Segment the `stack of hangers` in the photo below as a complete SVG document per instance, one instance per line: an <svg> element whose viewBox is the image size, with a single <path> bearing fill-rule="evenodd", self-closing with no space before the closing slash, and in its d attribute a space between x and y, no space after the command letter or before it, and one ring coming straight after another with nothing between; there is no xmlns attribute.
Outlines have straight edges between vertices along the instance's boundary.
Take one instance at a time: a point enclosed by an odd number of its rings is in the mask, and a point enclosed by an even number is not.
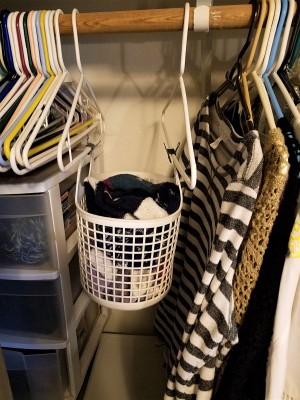
<svg viewBox="0 0 300 400"><path fill-rule="evenodd" d="M63 172L88 153L98 142L98 138L102 131L102 124L103 120L93 92L83 73L81 65L76 25L76 18L77 10L73 10L72 19L76 59L79 72L79 80L74 80L64 65L62 52L58 20L62 10L50 11L10 12L4 9L0 14L0 172L5 172L11 169L18 175L23 175L55 159ZM80 144L84 146L84 150L77 151Z"/></svg>

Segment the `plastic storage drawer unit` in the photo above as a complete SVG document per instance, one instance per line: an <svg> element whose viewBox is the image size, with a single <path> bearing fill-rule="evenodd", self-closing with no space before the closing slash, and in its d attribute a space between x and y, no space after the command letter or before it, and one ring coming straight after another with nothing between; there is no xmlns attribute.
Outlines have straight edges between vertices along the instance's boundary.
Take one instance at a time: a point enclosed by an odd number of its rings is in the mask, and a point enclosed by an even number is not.
<svg viewBox="0 0 300 400"><path fill-rule="evenodd" d="M0 280L0 342L1 340L1 335L18 336L29 338L34 338L56 340L62 340L66 338L66 330L65 326L60 278L54 280L36 281Z"/></svg>
<svg viewBox="0 0 300 400"><path fill-rule="evenodd" d="M65 350L58 350L45 352L41 351L30 352L25 350L19 351L4 348L3 353L13 394L14 400L63 400L65 391L68 385Z"/></svg>

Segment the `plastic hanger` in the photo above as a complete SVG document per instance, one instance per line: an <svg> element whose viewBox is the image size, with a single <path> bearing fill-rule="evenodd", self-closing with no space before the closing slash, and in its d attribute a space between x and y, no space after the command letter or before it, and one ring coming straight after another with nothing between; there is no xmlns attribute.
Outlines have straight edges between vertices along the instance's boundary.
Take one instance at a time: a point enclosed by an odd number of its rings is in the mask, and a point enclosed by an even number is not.
<svg viewBox="0 0 300 400"><path fill-rule="evenodd" d="M66 70L62 70L57 57L57 50L53 33L53 23L54 11L47 11L45 14L45 31L47 42L49 58L49 62L51 66L51 68L59 79L56 80L56 85L53 92L48 91L44 99L45 107L42 114L40 116L37 123L32 131L28 137L26 137L26 131L24 135L27 140L27 142L24 147L22 156L25 167L28 168L33 168L29 159L29 155L33 153L30 149L32 145L34 145L36 141L37 135L44 131L41 127L43 123L46 129L50 128L47 119L48 115L53 108L53 104L55 104L55 97L61 85L67 74ZM60 115L58 118L61 123L65 122L66 118L64 118ZM50 142L44 142L43 145L46 150L48 144L51 148ZM56 125L57 121L54 121L54 125ZM59 114L59 109L56 108L56 109ZM23 164L19 159L20 164L24 165ZM21 143L21 137L20 140Z"/></svg>
<svg viewBox="0 0 300 400"><path fill-rule="evenodd" d="M4 90L1 91L0 111L4 109L4 108L9 102L14 95L19 89L26 77L19 68L19 64L21 63L19 54L18 53L18 45L15 41L16 38L14 38L12 25L13 25L15 21L15 17L16 13L9 13L8 16L6 25L7 29L7 37L9 41L9 45L11 50L11 57L13 72L15 75L15 79L12 80L10 79L5 86ZM7 60L8 65L12 65L8 62ZM10 105L6 108L9 109Z"/></svg>
<svg viewBox="0 0 300 400"><path fill-rule="evenodd" d="M252 43L255 30L260 18L260 4L257 0L249 2L254 5L253 6L251 22L246 41L238 57L237 64L237 73L236 84L237 90L242 107L246 124L249 131L254 129L252 113L251 106L250 102L248 102L245 93L243 85L243 81L242 72L243 74L242 60L246 52ZM254 45L251 45L250 52L252 47Z"/></svg>
<svg viewBox="0 0 300 400"><path fill-rule="evenodd" d="M188 31L188 27L190 7L189 3L185 3L184 15L183 32L182 39L181 54L180 71L178 80L171 93L170 97L162 111L161 118L162 127L168 148L167 147L168 156L191 191L195 188L197 176L196 173L196 163L193 148L192 137L188 107L187 99L184 81L183 77L185 69L186 52ZM188 176L179 162L176 156L176 151L172 147L167 130L165 119L166 112L173 98L178 86L180 86L184 115L186 140L190 165L191 177Z"/></svg>
<svg viewBox="0 0 300 400"><path fill-rule="evenodd" d="M261 75L257 72L262 69L263 62L266 52L269 38L272 26L273 19L275 12L275 4L273 0L269 0L268 3L269 3L267 19L265 30L257 61L254 67L250 73L250 75L258 91L259 96L264 109L268 125L270 129L276 129L276 125L275 120L270 102L267 91L262 79Z"/></svg>
<svg viewBox="0 0 300 400"><path fill-rule="evenodd" d="M62 148L61 153L62 154L73 146L84 136L85 136L96 127L99 125L99 121L93 120L91 119L70 129L70 121L72 121L71 116L73 112L77 105L78 99L80 93L82 89L80 83L77 87L78 94L74 96L73 103L73 111L71 107L71 109L69 121L69 125L64 126L64 131L66 131L69 138L68 140L69 148ZM37 156L32 158L33 162L36 162L45 156L46 154L48 158L51 154L54 155L60 154L60 149L56 150L49 149L50 146L53 146L62 141L63 136L64 132L63 131L61 137L57 136L43 144L34 148L31 148L28 152L28 156L33 156L37 154ZM86 151L78 155L78 157L72 158L71 162L66 166L59 167L65 170L69 168L73 163L82 158L89 152L90 152L90 148L86 148ZM73 31L76 27L76 20L74 16L75 11L73 11L72 24L73 22ZM79 55L75 54L77 55L77 63L81 63L80 64L79 68L82 74L81 62L80 62ZM58 32L58 17L56 20L56 32ZM60 48L60 39L58 34L57 36L59 43L58 47ZM60 51L61 63L63 63ZM42 152L40 155L36 153ZM78 47L78 41L77 43L77 49Z"/></svg>
<svg viewBox="0 0 300 400"><path fill-rule="evenodd" d="M31 49L28 49L25 41L24 24L23 20L24 21L25 14L23 11L22 13L18 13L16 16L16 35L20 51L21 63L22 70L25 74L28 80L36 75L36 71L34 67L30 61L30 54L27 52Z"/></svg>
<svg viewBox="0 0 300 400"><path fill-rule="evenodd" d="M31 102L35 97L42 86L46 80L46 78L43 73L41 64L35 20L37 16L37 11L31 11L22 23L26 24L30 46L30 53L32 57L32 61L35 67L37 74L35 78L29 87L26 92L21 98L17 107L14 111L9 117L5 128L0 136L0 150L2 149L4 139L9 133L11 128L16 125L18 121L25 112L29 106ZM1 150L0 152L0 172L6 172L10 167L10 162L3 157ZM5 116L7 120L7 115L5 115Z"/></svg>
<svg viewBox="0 0 300 400"><path fill-rule="evenodd" d="M22 98L24 92L26 88L30 82L28 79L29 74L27 70L26 71L24 70L23 76L19 80L13 88L10 93L11 94L13 90L17 88L18 83L22 83L21 90L19 87L15 94L11 99L0 111L0 131L2 131L1 137L6 126L8 122ZM17 36L17 30L13 29L11 33L13 32L14 40L16 44L18 39ZM25 64L22 64L25 70L26 58L25 56L22 62L23 57L19 57L20 62L23 63L25 60ZM16 18L15 22L18 22L19 13L13 13ZM12 47L18 47L20 51L22 50L19 46L20 42L18 41L18 44ZM16 28L15 24L13 24L12 28ZM7 165L7 162L4 162L4 165ZM0 163L2 166L3 164L1 161ZM31 80L31 76L29 79Z"/></svg>
<svg viewBox="0 0 300 400"><path fill-rule="evenodd" d="M282 118L284 116L276 96L269 78L269 74L274 64L277 51L281 37L282 32L288 9L288 0L283 0L279 7L281 8L280 17L278 22L276 31L267 67L263 75L263 79L269 95L273 107L278 118ZM275 7L278 8L278 5Z"/></svg>
<svg viewBox="0 0 300 400"><path fill-rule="evenodd" d="M7 10L4 10L0 11L0 32L1 52L1 61L3 65L1 65L1 69L4 74L2 77L0 85L0 90L4 90L3 89L9 82L12 77L13 73L10 69L5 40L5 35L4 24L3 20L5 13L9 13L9 11Z"/></svg>
<svg viewBox="0 0 300 400"><path fill-rule="evenodd" d="M0 11L0 20L1 24L0 28L2 32L1 38L3 46L3 53L8 72L8 73L0 83L0 101L2 101L17 81L19 77L15 69L15 65L12 52L14 46L12 50L8 29L8 19L10 12L6 10Z"/></svg>
<svg viewBox="0 0 300 400"><path fill-rule="evenodd" d="M297 39L293 53L289 62L288 63L288 70L291 70L293 67L295 63L299 56L300 44L300 34Z"/></svg>
<svg viewBox="0 0 300 400"><path fill-rule="evenodd" d="M24 51L24 55L26 62L28 65L28 69L33 76L37 76L37 71L34 63L32 57L32 50L30 45L30 41L28 27L27 22L28 24L28 18L29 14L28 12L24 12L20 14L19 29Z"/></svg>
<svg viewBox="0 0 300 400"><path fill-rule="evenodd" d="M268 39L267 45L264 56L263 61L257 73L262 77L266 72L267 67L270 65L270 61L272 49L275 49L276 45L274 47L275 38L278 27L278 23L280 18L281 12L281 0L271 0L274 4L274 13ZM271 67L270 68L272 67L273 63L271 63ZM279 37L280 39L280 34ZM276 50L275 53L276 55Z"/></svg>
<svg viewBox="0 0 300 400"><path fill-rule="evenodd" d="M22 23L23 16L19 13L10 13L11 19L11 34L13 38L13 42L16 56L16 60L20 63L20 76L18 80L14 86L7 95L2 101L0 105L0 111L6 113L15 103L19 96L23 94L30 84L34 78L34 76L28 64L28 58L24 50L21 36L21 32L22 26L20 28L20 19Z"/></svg>
<svg viewBox="0 0 300 400"><path fill-rule="evenodd" d="M34 90L28 90L22 99L20 104L17 108L13 114L7 125L3 131L0 137L2 138L4 134L5 134L12 124L17 122L21 115L24 115L25 110L29 107L30 103L36 94L40 87L40 85L32 87L29 88ZM31 32L34 39L34 43L35 49L36 61L40 64L37 67L41 72L43 76L43 81L45 81L46 77L43 73L41 63L41 59L39 50L37 33L35 27L36 29L35 19L36 21L37 12L34 12L30 21L30 24L34 23L34 26L30 26Z"/></svg>
<svg viewBox="0 0 300 400"><path fill-rule="evenodd" d="M284 84L286 88L289 92L291 97L292 97L295 104L300 104L300 98L289 79L288 72L288 65L294 52L295 48L300 32L300 11L298 6L296 9L296 14L294 26L289 42L284 59L281 65L278 70L278 74L281 80Z"/></svg>
<svg viewBox="0 0 300 400"><path fill-rule="evenodd" d="M276 63L272 71L272 75L277 74L278 71L282 64L286 54L288 45L289 37L292 27L292 22L294 17L295 9L295 0L289 0L287 17L286 18L284 29L277 57Z"/></svg>
<svg viewBox="0 0 300 400"><path fill-rule="evenodd" d="M13 75L10 80L9 84L1 91L0 97L0 101L3 107L9 101L13 94L17 92L22 85L26 79L26 75L23 74L20 55L18 41L16 35L16 17L19 13L8 13L8 12L3 15L3 25L4 31L5 45L7 50L8 62L9 67Z"/></svg>
<svg viewBox="0 0 300 400"><path fill-rule="evenodd" d="M11 157L11 165L13 169L17 174L22 175L56 158L59 152L57 144L61 139L62 135L54 138L40 145L31 148L36 135L37 125L33 126L33 122L30 120L26 127L31 131L30 135L22 151L22 157L24 162L25 168L20 168L15 159L14 155L16 146L13 145ZM86 135L91 131L98 127L100 118L90 119L81 125L71 129L69 133L69 129L65 124L64 128L68 133L69 138L68 141L71 147L78 143L78 136L82 134L84 128L84 135ZM66 84L74 84L70 78L64 66L62 58L60 40L58 19L61 12L61 10L56 10L54 19L55 27L55 35L57 47L57 53L60 66L64 69L64 76L66 76ZM51 91L51 96L46 99L48 103L43 106L45 106L44 110L37 115L39 120L42 121L47 114L43 115L48 104L49 107L52 104L55 93ZM83 97L84 102L85 101L89 102L84 93L79 90L77 95ZM70 126L73 119L72 108L69 116ZM73 102L76 109L78 99L73 98ZM83 110L91 112L91 106L88 111L85 105L82 105ZM69 150L65 145L63 151L64 152ZM77 161L77 158L73 158L73 162ZM80 158L84 157L85 153L80 156ZM88 148L88 152L90 152L90 148ZM16 141L19 142L20 138Z"/></svg>
<svg viewBox="0 0 300 400"><path fill-rule="evenodd" d="M26 36L29 43L27 44L28 54L28 59L30 56L31 69L35 75L35 77L20 100L6 127L3 133L4 134L13 121L15 121L19 113L21 113L27 107L34 96L46 78L43 74L40 60L39 56L38 41L35 29L35 22L36 12L31 11L31 12L25 14L23 20L23 26L24 40L26 40ZM22 36L22 30L21 32L21 38Z"/></svg>
<svg viewBox="0 0 300 400"><path fill-rule="evenodd" d="M30 45L33 58L35 65L39 72L39 79L37 76L38 86L45 78L42 72L42 66L40 61L38 49L37 44L37 37L34 30L32 25L36 26L35 21L36 16L35 12L30 12L28 16L28 23L29 21L28 28L30 41ZM16 173L21 174L21 170L19 170L18 164L23 166L24 164L22 156L23 145L27 138L27 132L22 132L18 139L14 144L11 150L11 155L10 159L12 167ZM35 122L33 119L28 127L28 128L32 130ZM34 23L31 24L32 19ZM41 115L41 112L38 113ZM26 173L26 170L23 172Z"/></svg>
<svg viewBox="0 0 300 400"><path fill-rule="evenodd" d="M12 80L10 85L6 86L5 90L1 91L0 109L3 108L22 84L26 77L22 72L20 67L21 63L18 45L16 38L13 32L14 27L11 25L15 25L16 13L9 13L7 16L6 27L7 31L7 35L11 52L12 67L16 74L16 79Z"/></svg>
<svg viewBox="0 0 300 400"><path fill-rule="evenodd" d="M3 57L2 48L1 37L0 40L0 79L2 79L7 73L7 72L4 61Z"/></svg>
<svg viewBox="0 0 300 400"><path fill-rule="evenodd" d="M46 53L41 57L42 63L42 69L43 67L43 62L44 62L46 70L48 77L41 88L30 103L26 109L23 108L22 113L17 119L10 127L0 139L0 147L3 143L3 150L7 160L9 160L10 154L10 146L12 142L17 136L20 132L20 129L23 128L22 134L27 127L29 119L36 121L40 115L40 111L43 106L43 99L48 90L50 90L54 83L55 77L53 72L50 67L49 61L49 57L47 55L47 47L45 41L45 35L43 23L40 23L40 17L44 21L45 11L37 13L36 27L39 27L41 30L37 29L40 53L40 55L44 52ZM1 161L1 154L0 157L0 162L3 161L3 156Z"/></svg>
<svg viewBox="0 0 300 400"><path fill-rule="evenodd" d="M219 112L225 114L233 107L237 106L236 100L235 102L233 97L226 101L224 105L220 106L220 97L228 90L235 91L238 95L238 105L242 107L242 111L245 124L246 122L247 130L249 131L253 129L253 122L251 116L251 108L248 104L246 100L242 86L242 60L252 41L252 39L255 29L258 17L259 17L259 5L256 0L253 4L251 23L245 43L239 54L236 62L233 66L230 72L226 72L226 79L223 83L210 97L211 104L218 102L218 108ZM243 130L242 126L239 127Z"/></svg>
<svg viewBox="0 0 300 400"><path fill-rule="evenodd" d="M57 160L59 167L62 171L66 171L75 163L81 160L96 146L100 143L101 138L104 131L104 120L103 115L99 107L94 93L88 81L84 75L81 62L78 38L76 16L78 12L77 8L72 10L72 25L77 67L81 75L76 91L69 116L65 127L58 145ZM69 130L71 123L71 117L74 113L80 100L80 105L92 116L92 122L90 125L89 121L82 121L82 127L74 128L73 132L78 129L80 130L75 136L71 137ZM81 142L84 137L86 137L87 141L85 149L76 156L74 158L71 149L76 145ZM96 136L94 143L89 136L93 131L100 134ZM58 48L61 50L60 40L58 26L58 17L56 23L58 33L57 38L59 43ZM68 153L68 161L65 165L63 158L63 154L67 151ZM89 97L84 93L89 93L90 97Z"/></svg>
<svg viewBox="0 0 300 400"><path fill-rule="evenodd" d="M245 67L242 72L242 82L245 100L247 104L250 115L250 118L253 124L253 117L252 113L250 96L248 82L248 77L253 67L253 62L262 30L266 18L267 12L267 0L261 0L260 7L259 16L259 20L256 29L255 34L250 50L248 59Z"/></svg>
<svg viewBox="0 0 300 400"><path fill-rule="evenodd" d="M278 57L275 65L272 71L272 77L275 83L279 89L285 100L294 118L293 122L293 126L295 135L300 143L300 114L298 109L286 86L279 75L278 71L281 67L284 59L286 55L286 50L288 46L289 35L291 31L293 18L294 18L295 4L294 0L289 0L289 4L288 13L285 24L284 32L282 36L281 46L280 47ZM283 114L278 115L279 118L283 117Z"/></svg>
<svg viewBox="0 0 300 400"><path fill-rule="evenodd" d="M42 89L41 93L39 93L39 97L42 96L39 102L36 106L30 118L18 137L19 147L27 140L26 145L31 137L31 145L40 128L46 119L52 102L59 87L65 76L60 71L56 76L55 73L59 71L53 71L53 67L55 67L55 63L53 61L53 55L49 57L49 50L52 51L50 42L49 41L49 36L46 31L46 27L48 22L48 13L44 10L39 14L37 14L38 19L35 26L40 28L40 34L38 31L39 45L39 49L42 49L43 56L42 67L43 69L43 64L49 77L47 86ZM14 133L14 132L7 136L4 142L4 153L8 159L10 156L10 148ZM23 163L24 159L24 148L23 150L23 157L19 161Z"/></svg>

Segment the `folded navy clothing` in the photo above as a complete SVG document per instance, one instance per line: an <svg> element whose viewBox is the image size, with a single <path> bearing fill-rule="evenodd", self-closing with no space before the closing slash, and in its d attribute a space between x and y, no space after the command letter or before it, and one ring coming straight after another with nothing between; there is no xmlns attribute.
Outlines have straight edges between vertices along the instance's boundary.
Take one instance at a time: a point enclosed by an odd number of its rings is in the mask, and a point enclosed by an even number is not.
<svg viewBox="0 0 300 400"><path fill-rule="evenodd" d="M98 182L91 178L87 178L84 183L87 206L88 212L101 216L117 218L152 219L164 217L173 213L180 207L180 192L178 186L171 182L166 182L154 184L137 176L129 174L120 174Z"/></svg>

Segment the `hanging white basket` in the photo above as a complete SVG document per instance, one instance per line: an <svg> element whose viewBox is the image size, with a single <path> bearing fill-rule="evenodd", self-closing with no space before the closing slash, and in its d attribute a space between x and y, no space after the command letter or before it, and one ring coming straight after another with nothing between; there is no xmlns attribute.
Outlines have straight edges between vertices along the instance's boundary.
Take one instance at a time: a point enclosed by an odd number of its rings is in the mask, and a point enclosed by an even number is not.
<svg viewBox="0 0 300 400"><path fill-rule="evenodd" d="M136 310L146 308L160 301L167 293L171 285L175 250L178 235L181 211L182 196L178 178L176 182L180 191L180 207L172 214L165 217L149 220L132 220L104 217L88 213L85 195L80 179L81 167L78 172L76 196L78 241L81 282L84 289L91 298L98 303L109 308L124 310ZM136 172L130 173L153 183L160 183L173 180L160 175ZM106 173L93 176L99 182L118 173Z"/></svg>

